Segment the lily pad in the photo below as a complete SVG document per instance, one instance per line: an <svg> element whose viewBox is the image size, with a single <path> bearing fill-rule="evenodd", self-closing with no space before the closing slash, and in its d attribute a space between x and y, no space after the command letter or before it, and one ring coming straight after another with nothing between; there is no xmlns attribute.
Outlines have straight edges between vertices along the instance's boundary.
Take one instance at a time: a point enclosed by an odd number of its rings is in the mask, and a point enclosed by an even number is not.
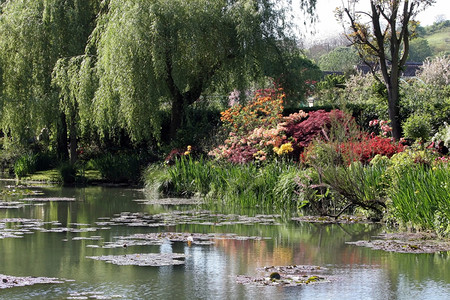
<svg viewBox="0 0 450 300"><path fill-rule="evenodd" d="M3 195L14 196L18 196L39 195L43 195L43 192L35 190L31 190L26 188L14 186L7 186L7 188L2 190L1 193Z"/></svg>
<svg viewBox="0 0 450 300"><path fill-rule="evenodd" d="M66 282L68 280L55 278L39 277L21 277L11 276L0 274L0 289L3 289L15 287L28 286L36 284L58 284Z"/></svg>
<svg viewBox="0 0 450 300"><path fill-rule="evenodd" d="M152 200L147 199L143 199L133 200L140 204L147 205L195 205L200 204L204 201L200 198L163 198L159 199L150 199Z"/></svg>
<svg viewBox="0 0 450 300"><path fill-rule="evenodd" d="M326 269L316 266L272 266L259 269L257 270L261 273L265 273L260 276L251 276L241 275L237 276L237 282L243 284L250 284L258 286L297 286L320 283L331 282L323 276L310 272L320 272Z"/></svg>
<svg viewBox="0 0 450 300"><path fill-rule="evenodd" d="M103 261L117 265L121 265L150 266L162 266L181 265L185 263L184 260L185 256L184 254L170 253L146 253L142 254L115 255L93 256L87 256L86 258Z"/></svg>
<svg viewBox="0 0 450 300"><path fill-rule="evenodd" d="M20 199L21 201L40 202L67 202L76 201L76 199L75 198L63 197L50 197L48 198L41 197L37 198L26 198Z"/></svg>
<svg viewBox="0 0 450 300"><path fill-rule="evenodd" d="M233 239L234 240L255 240L270 239L257 236L241 236L234 234L219 234L211 233L209 234L193 233L162 232L160 233L135 234L128 236L121 236L115 237L116 241L114 242L105 242L102 248L118 248L134 246L159 245L168 242L188 242L193 245L211 245L215 244L215 240ZM95 247L95 245L87 245L90 247Z"/></svg>
<svg viewBox="0 0 450 300"><path fill-rule="evenodd" d="M382 234L376 237L378 239L370 240L364 240L353 242L347 242L347 244L352 244L358 246L363 246L371 248L375 250L381 250L389 252L408 253L433 253L445 251L450 251L450 241L437 239L436 234L426 233L395 233L391 234Z"/></svg>
<svg viewBox="0 0 450 300"><path fill-rule="evenodd" d="M338 223L341 224L364 223L373 223L373 221L370 221L363 217L355 216L343 215L338 217L337 219L333 217L327 216L304 216L291 218L292 221L303 222L313 223L332 224Z"/></svg>
<svg viewBox="0 0 450 300"><path fill-rule="evenodd" d="M30 230L38 228L43 224L41 220L34 219L12 218L7 218L3 219L0 219L0 239L9 238L22 238L24 234L29 234L34 233ZM6 223L15 223L7 227Z"/></svg>
<svg viewBox="0 0 450 300"><path fill-rule="evenodd" d="M0 209L14 209L23 208L26 204L24 202L18 201L0 201Z"/></svg>
<svg viewBox="0 0 450 300"><path fill-rule="evenodd" d="M65 299L111 299L124 298L120 295L105 295L105 293L101 292L74 292L69 294L71 295Z"/></svg>
<svg viewBox="0 0 450 300"><path fill-rule="evenodd" d="M103 217L101 222L97 222L97 224L108 225L124 225L136 227L162 227L173 226L183 224L191 224L213 226L220 226L241 224L248 225L260 224L267 225L281 225L277 220L280 216L276 215L258 215L253 217L231 214L227 215L223 214L218 214L205 210L189 210L187 211L172 211L168 213L164 213L152 215L146 213L138 212L137 213L125 212L116 215L107 222L105 222Z"/></svg>

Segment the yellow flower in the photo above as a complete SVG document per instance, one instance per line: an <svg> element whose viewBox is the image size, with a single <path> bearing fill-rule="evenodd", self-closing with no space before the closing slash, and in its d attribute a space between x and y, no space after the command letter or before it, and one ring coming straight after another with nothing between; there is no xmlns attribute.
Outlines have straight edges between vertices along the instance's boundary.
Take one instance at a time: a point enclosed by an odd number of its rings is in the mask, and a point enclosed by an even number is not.
<svg viewBox="0 0 450 300"><path fill-rule="evenodd" d="M286 154L292 152L294 150L291 143L289 141L289 143L282 144L280 148L276 147L274 147L273 151L279 155L281 155Z"/></svg>
<svg viewBox="0 0 450 300"><path fill-rule="evenodd" d="M184 151L184 155L189 155L190 153L190 151L186 151L185 153Z"/></svg>
<svg viewBox="0 0 450 300"><path fill-rule="evenodd" d="M187 147L187 151L189 152L193 149L192 148L189 144Z"/></svg>

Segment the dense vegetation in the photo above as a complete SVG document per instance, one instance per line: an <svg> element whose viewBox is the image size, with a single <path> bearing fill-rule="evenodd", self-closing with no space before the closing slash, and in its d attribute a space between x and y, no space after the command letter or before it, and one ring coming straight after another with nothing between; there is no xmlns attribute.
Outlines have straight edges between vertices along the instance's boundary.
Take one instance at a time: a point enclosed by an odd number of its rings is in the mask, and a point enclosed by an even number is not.
<svg viewBox="0 0 450 300"><path fill-rule="evenodd" d="M1 1L0 14L0 123L2 137L2 166L12 165L17 161L17 177L35 170L28 161L38 161L42 153L56 164L69 162L74 168L79 160L95 159L106 160L101 156L119 153L123 155L138 152L149 161L166 147L196 140L198 130L211 130L207 121L197 127L191 120L201 113L203 118L209 110L214 115L228 99L224 95L233 89L244 90L256 84L264 85L268 77L275 78L285 89L293 106L302 101L307 87L305 80L317 79L320 75L318 67L304 57L291 33L287 9L277 6L276 1L257 0L241 1L166 1L158 0L146 1L100 0L78 1L43 0ZM306 10L314 6L315 0L300 2ZM27 159L38 154L37 159Z"/></svg>
<svg viewBox="0 0 450 300"><path fill-rule="evenodd" d="M283 90L270 89L257 91L252 101L246 104L236 104L221 113L222 126L219 132L223 139L218 143L210 143L207 148L192 145L171 152L163 165L153 165L146 170L146 181L149 189L158 190L160 194L183 196L199 195L215 203L235 204L247 207L259 206L280 211L293 211L338 217L344 213L361 213L372 220L382 220L416 230L432 229L442 236L449 235L450 174L448 150L450 143L450 127L446 122L450 121L449 57L442 57L426 63L417 78L402 83L402 110L404 134L405 138L398 142L394 142L391 135L392 129L387 119L386 101L378 83L369 75L356 74L348 78L326 79L316 84L315 97L323 107L339 106L343 109L298 111L287 114L283 107Z"/></svg>
<svg viewBox="0 0 450 300"><path fill-rule="evenodd" d="M19 178L50 169L56 169L58 180L68 183L83 182L89 177L115 182L139 182L143 171L147 187L163 195L200 196L212 202L265 208L338 217L344 213L362 213L372 220L383 220L416 229L432 229L444 236L450 234L450 180L448 149L450 145L450 58L444 54L426 61L415 79L398 78L398 99L396 117L402 131L393 136L392 122L388 121L389 91L378 73L367 75L352 73L350 64L357 62L355 51L349 48L336 48L318 61L320 67L346 71L344 75L333 75L322 78L319 67L305 57L292 34L287 11L274 1L260 0L234 1L93 0L87 1L18 1L0 1L0 85L1 167ZM410 49L427 48L420 36ZM309 14L316 1L300 1ZM447 25L437 25L430 33L441 32ZM314 107L306 107L307 100L314 100ZM345 61L336 68L335 60Z"/></svg>

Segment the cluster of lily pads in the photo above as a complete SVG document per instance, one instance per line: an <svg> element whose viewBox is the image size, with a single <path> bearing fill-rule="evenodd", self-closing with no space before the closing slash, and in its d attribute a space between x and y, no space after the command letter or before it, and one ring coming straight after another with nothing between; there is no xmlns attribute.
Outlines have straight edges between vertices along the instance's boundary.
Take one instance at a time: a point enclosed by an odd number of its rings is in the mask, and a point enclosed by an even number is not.
<svg viewBox="0 0 450 300"><path fill-rule="evenodd" d="M32 276L24 277L19 277L0 274L0 289L12 288L13 287L28 286L36 284L53 284L62 283L70 281L70 280L54 278L42 277L30 277Z"/></svg>
<svg viewBox="0 0 450 300"><path fill-rule="evenodd" d="M94 232L101 229L110 229L108 228L104 228L92 227L88 224L69 223L68 226L72 227L58 227L62 225L60 222L56 221L45 222L40 219L12 218L5 218L0 220L0 239L9 238L22 238L24 234L31 234L36 231L43 232L68 232L77 233L90 232ZM81 227L86 226L88 227Z"/></svg>
<svg viewBox="0 0 450 300"><path fill-rule="evenodd" d="M375 250L382 250L390 252L405 253L428 253L445 252L450 251L450 241L442 240L438 240L436 234L426 233L389 234L385 233L378 236L373 240L364 240L352 242L347 242L347 244L351 244L359 246L363 246L371 248Z"/></svg>
<svg viewBox="0 0 450 300"><path fill-rule="evenodd" d="M70 296L65 299L76 299L80 300L89 299L111 299L124 298L120 295L105 295L105 293L101 292L94 292L88 291L90 292L84 291L86 292L73 292L68 295Z"/></svg>
<svg viewBox="0 0 450 300"><path fill-rule="evenodd" d="M209 225L219 226L243 224L282 225L276 219L281 217L278 215L257 215L253 217L231 214L219 214L213 213L207 210L188 210L186 211L173 211L169 213L164 213L151 215L146 213L138 212L137 213L125 212L118 214L111 218L101 218L105 221L96 222L97 225L105 226L110 225L121 225L145 227L151 227L172 226L184 224Z"/></svg>
<svg viewBox="0 0 450 300"><path fill-rule="evenodd" d="M298 286L319 283L330 282L330 280L318 274L327 269L317 266L292 265L290 266L276 266L266 267L256 270L262 275L254 276L238 275L236 281L241 284L250 284L258 286Z"/></svg>
<svg viewBox="0 0 450 300"><path fill-rule="evenodd" d="M165 243L181 242L188 243L191 245L211 245L215 244L215 240L221 240L228 239L244 241L245 240L257 240L270 239L257 236L240 236L236 234L228 233L211 233L207 234L197 233L164 232L157 233L134 234L127 236L117 236L115 242L104 242L102 246L96 245L87 245L87 247L96 248L125 248L133 246L161 245ZM102 238L98 237L83 238L73 238L73 240L78 239L86 239L99 240Z"/></svg>

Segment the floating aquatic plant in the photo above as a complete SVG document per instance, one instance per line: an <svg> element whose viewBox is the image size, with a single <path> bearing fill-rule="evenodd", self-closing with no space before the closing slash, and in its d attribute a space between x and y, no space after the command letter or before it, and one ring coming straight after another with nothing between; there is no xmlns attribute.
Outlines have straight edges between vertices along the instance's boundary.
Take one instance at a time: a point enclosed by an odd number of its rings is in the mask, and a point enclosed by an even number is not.
<svg viewBox="0 0 450 300"><path fill-rule="evenodd" d="M237 282L243 284L251 284L259 286L298 286L316 283L329 282L329 280L324 277L317 275L317 273L327 269L316 266L298 266L294 265L292 266L277 266L265 267L257 270L264 274L256 277L241 275L237 276ZM311 274L311 272L315 272L316 274Z"/></svg>
<svg viewBox="0 0 450 300"><path fill-rule="evenodd" d="M57 284L66 282L69 280L63 279L43 277L21 277L11 276L0 274L0 289L3 289L17 287L28 286L38 284Z"/></svg>
<svg viewBox="0 0 450 300"><path fill-rule="evenodd" d="M185 255L176 253L145 253L141 254L114 255L94 256L87 256L86 258L103 261L117 265L121 265L150 266L163 266L180 265L184 264Z"/></svg>

